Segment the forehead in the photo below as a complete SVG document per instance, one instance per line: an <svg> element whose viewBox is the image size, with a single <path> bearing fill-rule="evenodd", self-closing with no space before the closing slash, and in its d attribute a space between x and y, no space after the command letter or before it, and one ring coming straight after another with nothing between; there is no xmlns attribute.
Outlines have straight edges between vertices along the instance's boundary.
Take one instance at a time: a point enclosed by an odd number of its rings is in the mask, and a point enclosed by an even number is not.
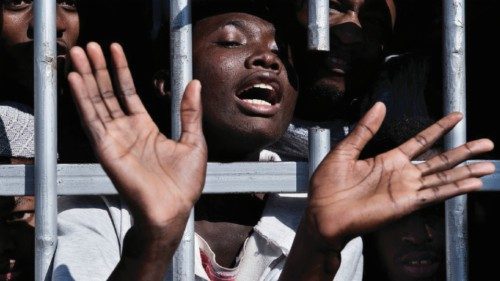
<svg viewBox="0 0 500 281"><path fill-rule="evenodd" d="M196 36L208 35L217 31L226 28L235 28L241 31L258 34L269 33L275 34L275 30L273 24L257 16L245 13L224 13L222 14L214 15L203 19L196 22L194 30Z"/></svg>

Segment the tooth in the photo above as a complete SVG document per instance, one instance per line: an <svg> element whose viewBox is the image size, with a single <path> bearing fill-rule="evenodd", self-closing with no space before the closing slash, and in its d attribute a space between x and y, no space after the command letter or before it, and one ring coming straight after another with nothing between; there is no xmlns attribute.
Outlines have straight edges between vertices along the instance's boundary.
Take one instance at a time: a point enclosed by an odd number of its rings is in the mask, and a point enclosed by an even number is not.
<svg viewBox="0 0 500 281"><path fill-rule="evenodd" d="M253 99L248 99L244 100L244 101L251 104L259 105L263 105L270 106L272 105L268 102L263 100Z"/></svg>
<svg viewBox="0 0 500 281"><path fill-rule="evenodd" d="M273 90L272 86L268 85L269 84L260 83L258 84L256 84L252 86L254 88L258 88L262 89Z"/></svg>

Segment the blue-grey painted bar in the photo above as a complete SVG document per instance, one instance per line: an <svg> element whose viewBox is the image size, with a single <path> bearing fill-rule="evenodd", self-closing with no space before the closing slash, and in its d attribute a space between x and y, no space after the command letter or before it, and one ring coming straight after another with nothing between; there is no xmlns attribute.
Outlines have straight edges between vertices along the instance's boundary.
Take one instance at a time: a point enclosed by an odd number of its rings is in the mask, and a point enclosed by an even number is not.
<svg viewBox="0 0 500 281"><path fill-rule="evenodd" d="M56 0L36 0L34 4L34 92L35 114L35 157L34 176L36 229L35 230L35 277L37 281L49 280L51 260L57 244L57 182L56 174L57 166L57 66L56 31Z"/></svg>
<svg viewBox="0 0 500 281"><path fill-rule="evenodd" d="M330 51L329 23L329 0L308 0L308 46L310 50L325 51Z"/></svg>
<svg viewBox="0 0 500 281"><path fill-rule="evenodd" d="M252 192L261 193L307 193L309 171L307 162L260 162L246 163L233 163L229 164L213 163L208 164L206 183L203 193L208 194L235 193L248 193ZM117 195L116 190L99 164L87 164L71 165L59 164L57 169L58 185L58 195ZM34 169L32 165L0 165L0 195L7 196L33 195L34 185ZM500 160L492 161L496 166L495 174L482 178L484 185L480 192L500 192ZM483 160L467 161L467 163L475 162Z"/></svg>
<svg viewBox="0 0 500 281"><path fill-rule="evenodd" d="M444 107L445 113L457 111L461 112L466 116L466 74L465 45L465 0L443 0L443 13L444 24L443 28L444 44L443 49L444 101ZM452 199L446 202L446 233L447 277L448 281L468 281L468 247L467 218L467 196L463 195ZM445 148L448 149L456 147L466 142L466 117L464 120L459 124L445 137Z"/></svg>
<svg viewBox="0 0 500 281"><path fill-rule="evenodd" d="M172 137L177 140L180 138L181 132L180 106L185 87L192 78L192 35L191 12L191 0L170 0L170 38L171 48L170 52L171 74L172 107L171 109L172 131ZM185 231L179 246L174 256L173 263L173 280L179 281L194 280L194 213L192 211L187 223Z"/></svg>

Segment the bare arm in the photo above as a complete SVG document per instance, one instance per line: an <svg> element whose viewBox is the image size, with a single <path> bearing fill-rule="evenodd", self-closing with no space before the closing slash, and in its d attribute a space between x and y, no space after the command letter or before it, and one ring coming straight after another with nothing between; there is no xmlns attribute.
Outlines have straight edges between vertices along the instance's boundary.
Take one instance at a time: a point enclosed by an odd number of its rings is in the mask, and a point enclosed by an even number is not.
<svg viewBox="0 0 500 281"><path fill-rule="evenodd" d="M74 98L91 142L100 162L122 197L127 203L134 219L134 225L126 235L123 255L110 280L161 280L182 236L190 210L201 194L206 174L207 152L201 124L202 113L201 109L200 84L196 81L188 84L181 107L182 134L179 142L171 141L161 134L141 102L136 92L123 50L117 43L110 47L117 84L115 93L101 48L95 43L89 43L86 51L77 47L73 48L70 53L75 69L68 77Z"/></svg>
<svg viewBox="0 0 500 281"><path fill-rule="evenodd" d="M394 149L370 159L358 160L360 153L367 143L379 129L385 115L385 106L379 102L365 115L351 134L327 155L311 179L308 205L280 280L332 280L340 265L340 251L350 239L374 230L426 206L442 201L455 196L478 190L482 184L480 177L493 173L495 168L492 163L478 163L456 167L462 161L493 149L493 143L486 139L469 142L457 148L445 152L420 164L412 164L411 160L427 150L462 119L462 115L458 113L450 114L405 143Z"/></svg>

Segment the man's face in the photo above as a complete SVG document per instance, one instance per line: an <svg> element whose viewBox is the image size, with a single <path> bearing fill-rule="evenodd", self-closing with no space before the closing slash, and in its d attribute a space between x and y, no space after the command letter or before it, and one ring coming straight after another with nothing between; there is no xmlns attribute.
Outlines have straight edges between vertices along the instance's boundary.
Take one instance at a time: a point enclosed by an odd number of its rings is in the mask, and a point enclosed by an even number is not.
<svg viewBox="0 0 500 281"><path fill-rule="evenodd" d="M3 0L2 9L2 21L0 43L1 56L3 75L9 75L8 79L20 86L24 86L29 91L33 86L33 51L34 29L34 9L33 0ZM68 50L76 44L79 34L79 18L76 5L77 0L57 0L57 36L58 60L59 66L64 66L64 58Z"/></svg>
<svg viewBox="0 0 500 281"><path fill-rule="evenodd" d="M377 251L378 252L385 269L391 281L435 281L444 280L444 212L441 204L439 207L434 207L422 210L413 214L382 229L375 234Z"/></svg>
<svg viewBox="0 0 500 281"><path fill-rule="evenodd" d="M273 25L262 19L249 14L239 13L227 13L206 18L196 23L194 30L193 54L194 64L194 77L200 80L203 87L202 96L206 136L211 149L230 151L235 154L242 153L251 153L277 140L283 133L291 120L297 94L289 79L290 73L280 55L284 52L278 46Z"/></svg>
<svg viewBox="0 0 500 281"><path fill-rule="evenodd" d="M35 224L34 211L34 197L0 197L0 281L29 280L34 280L34 228Z"/></svg>
<svg viewBox="0 0 500 281"><path fill-rule="evenodd" d="M0 281L30 280L34 280L34 236L35 218L34 214L35 206L34 197L28 196L23 197L0 197ZM24 158L15 158L0 156L0 164L33 164L33 160Z"/></svg>
<svg viewBox="0 0 500 281"><path fill-rule="evenodd" d="M372 79L378 66L381 62L384 42L392 29L394 10L392 0L344 0L330 0L330 11L329 15L330 31L330 52L314 52L306 50L306 31L308 19L307 0L295 0L296 17L302 28L302 34L299 45L295 44L294 51L294 60L298 70L301 83L301 94L297 105L299 113L310 114L320 119L327 118L343 99L349 102L360 92L365 91L365 83Z"/></svg>

